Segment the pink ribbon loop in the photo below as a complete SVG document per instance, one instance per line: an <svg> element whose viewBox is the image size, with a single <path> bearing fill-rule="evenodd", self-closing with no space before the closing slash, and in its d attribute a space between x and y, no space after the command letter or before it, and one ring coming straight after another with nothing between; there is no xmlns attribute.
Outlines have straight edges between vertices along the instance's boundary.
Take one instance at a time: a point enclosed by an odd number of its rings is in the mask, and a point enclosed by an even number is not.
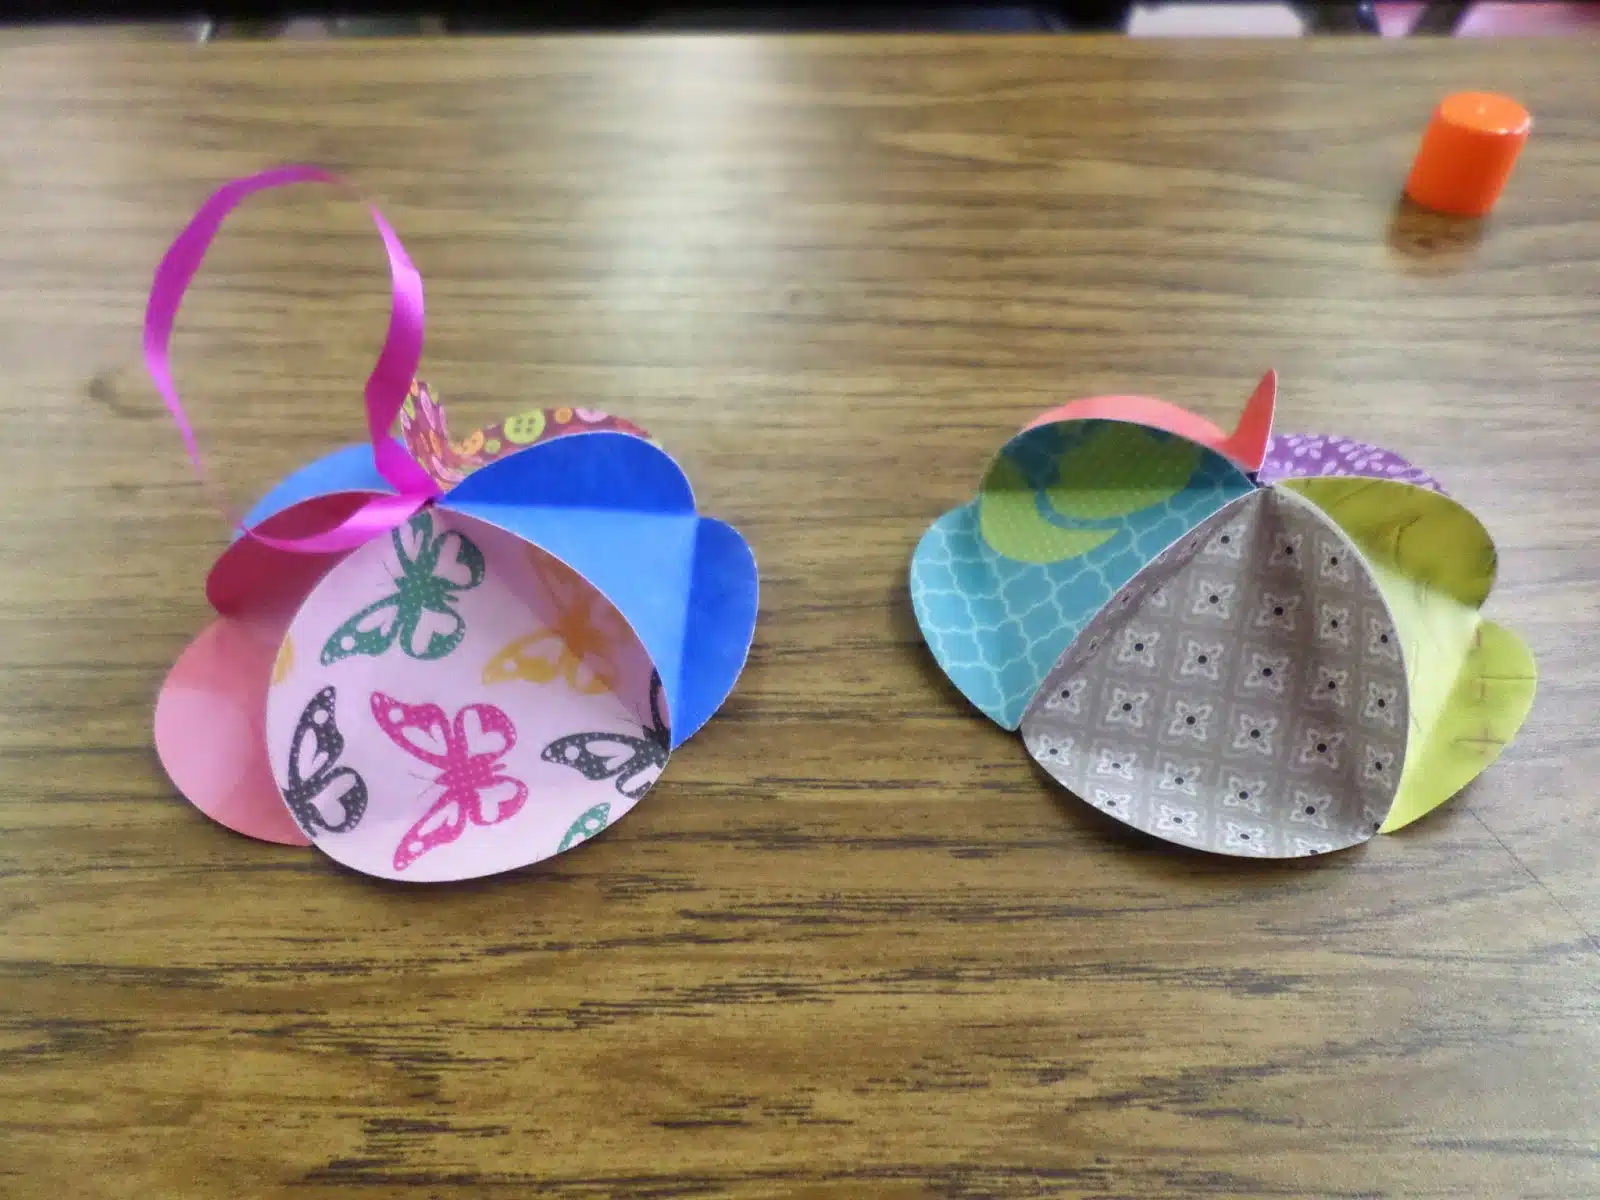
<svg viewBox="0 0 1600 1200"><path fill-rule="evenodd" d="M301 538L279 539L250 534L279 548L319 554L351 548L398 525L440 492L436 483L389 434L399 415L420 362L424 328L424 298L421 278L392 227L374 206L367 205L388 255L393 297L390 319L382 350L365 386L366 419L377 471L400 495L375 497L335 529ZM169 350L173 327L184 296L227 214L256 192L302 183L324 183L352 191L346 181L332 173L312 166L287 166L232 181L213 192L172 244L156 269L146 313L143 344L146 367L178 429L191 462L203 480L206 474L195 434L180 401L171 370Z"/></svg>

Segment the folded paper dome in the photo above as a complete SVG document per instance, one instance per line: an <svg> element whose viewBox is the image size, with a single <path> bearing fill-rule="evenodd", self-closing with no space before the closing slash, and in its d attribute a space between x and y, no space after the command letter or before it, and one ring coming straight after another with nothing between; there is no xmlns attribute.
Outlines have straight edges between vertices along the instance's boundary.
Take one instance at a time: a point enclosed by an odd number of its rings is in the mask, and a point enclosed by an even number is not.
<svg viewBox="0 0 1600 1200"><path fill-rule="evenodd" d="M617 821L650 789L675 750L717 712L741 672L753 635L757 606L757 568L747 543L732 527L699 513L688 481L672 457L628 421L578 408L534 409L453 441L430 389L416 381L392 387L377 417L368 381L370 444L337 450L282 481L251 509L205 582L218 618L184 651L161 690L155 718L157 751L180 792L210 817L251 837L316 847L363 873L410 881L462 879L514 869L570 849ZM213 235L222 215L252 190L331 178L311 168L290 168L231 185L214 196L163 263L152 299L153 373L187 434L166 370L165 341L181 290L168 267L196 225ZM416 295L416 352L420 352L420 283ZM179 286L199 263L190 252Z"/></svg>
<svg viewBox="0 0 1600 1200"><path fill-rule="evenodd" d="M1537 672L1522 639L1479 614L1495 576L1495 547L1479 521L1419 469L1388 451L1342 438L1269 434L1277 380L1268 374L1231 435L1163 401L1137 397L1100 397L1053 410L1007 443L988 467L975 500L938 518L912 556L911 590L918 623L939 664L963 695L1000 726L1020 730L1028 753L1056 780L1107 815L1165 840L1232 856L1293 857L1338 850L1408 824L1449 798L1496 758L1531 708Z"/></svg>

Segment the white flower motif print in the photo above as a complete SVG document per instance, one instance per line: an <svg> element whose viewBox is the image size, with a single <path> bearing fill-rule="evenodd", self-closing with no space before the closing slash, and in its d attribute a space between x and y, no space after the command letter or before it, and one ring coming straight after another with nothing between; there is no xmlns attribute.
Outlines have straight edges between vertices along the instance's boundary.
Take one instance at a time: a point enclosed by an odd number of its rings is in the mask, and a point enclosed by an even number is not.
<svg viewBox="0 0 1600 1200"><path fill-rule="evenodd" d="M1155 610L1167 610L1170 605L1170 596L1165 587L1161 586L1152 590L1146 600L1146 607Z"/></svg>
<svg viewBox="0 0 1600 1200"><path fill-rule="evenodd" d="M1300 836L1294 836L1291 842L1292 856L1310 856L1318 854L1331 852L1334 848L1333 843L1328 841L1311 839Z"/></svg>
<svg viewBox="0 0 1600 1200"><path fill-rule="evenodd" d="M1208 542L1201 552L1201 557L1209 559L1227 559L1238 561L1241 557L1244 544L1244 522L1236 521L1226 526Z"/></svg>
<svg viewBox="0 0 1600 1200"><path fill-rule="evenodd" d="M1341 606L1325 601L1318 605L1317 638L1324 644L1348 647L1350 642L1351 614L1348 606Z"/></svg>
<svg viewBox="0 0 1600 1200"><path fill-rule="evenodd" d="M1046 710L1081 716L1083 695L1088 685L1080 678L1074 678L1066 681L1052 691L1045 701Z"/></svg>
<svg viewBox="0 0 1600 1200"><path fill-rule="evenodd" d="M1289 813L1289 819L1292 823L1311 825L1318 829L1326 830L1330 827L1329 814L1333 801L1331 794L1319 791L1312 791L1296 788L1294 792L1294 802Z"/></svg>
<svg viewBox="0 0 1600 1200"><path fill-rule="evenodd" d="M1249 778L1230 773L1222 794L1224 807L1241 809L1260 815L1263 811L1264 799L1267 789L1267 783L1263 779Z"/></svg>
<svg viewBox="0 0 1600 1200"><path fill-rule="evenodd" d="M1028 747L1033 757L1049 768L1066 768L1072 761L1075 739L1069 735L1053 735L1039 734L1029 743Z"/></svg>
<svg viewBox="0 0 1600 1200"><path fill-rule="evenodd" d="M1279 721L1277 717L1265 714L1259 714L1243 711L1236 714L1232 749L1252 752L1270 758L1275 754L1276 736Z"/></svg>
<svg viewBox="0 0 1600 1200"><path fill-rule="evenodd" d="M1349 700L1349 670L1320 665L1313 673L1311 686L1307 698L1308 705L1344 710Z"/></svg>
<svg viewBox="0 0 1600 1200"><path fill-rule="evenodd" d="M1183 678L1199 677L1215 682L1220 682L1225 648L1223 643L1206 642L1193 638L1185 638L1180 657L1179 676Z"/></svg>
<svg viewBox="0 0 1600 1200"><path fill-rule="evenodd" d="M1290 663L1289 656L1272 655L1251 651L1249 655L1250 661L1242 683L1245 690L1255 692L1264 691L1276 696L1284 694Z"/></svg>
<svg viewBox="0 0 1600 1200"><path fill-rule="evenodd" d="M1117 650L1116 663L1124 665L1135 665L1154 670L1156 666L1155 652L1161 637L1160 631L1129 628L1123 630Z"/></svg>
<svg viewBox="0 0 1600 1200"><path fill-rule="evenodd" d="M1108 790L1104 788L1097 787L1092 789L1091 803L1103 811L1119 816L1125 816L1131 811L1132 797L1128 792Z"/></svg>
<svg viewBox="0 0 1600 1200"><path fill-rule="evenodd" d="M1364 475L1394 474L1396 466L1393 455L1379 447L1359 444L1352 447L1349 459L1353 474ZM1398 464L1403 471L1405 464Z"/></svg>
<svg viewBox="0 0 1600 1200"><path fill-rule="evenodd" d="M1291 449L1292 458L1303 459L1320 460L1322 456L1322 444L1324 440L1316 435L1292 434L1285 437Z"/></svg>
<svg viewBox="0 0 1600 1200"><path fill-rule="evenodd" d="M1134 778L1134 772L1138 757L1137 753L1124 748L1110 747L1098 747L1096 753L1096 761L1094 770L1097 775L1119 778L1131 782Z"/></svg>
<svg viewBox="0 0 1600 1200"><path fill-rule="evenodd" d="M1304 538L1303 532L1293 534L1283 534L1274 540L1268 561L1269 566L1297 566L1301 563Z"/></svg>
<svg viewBox="0 0 1600 1200"><path fill-rule="evenodd" d="M1397 754L1394 750L1382 747L1368 746L1363 756L1361 779L1363 785L1380 787L1393 783Z"/></svg>
<svg viewBox="0 0 1600 1200"><path fill-rule="evenodd" d="M1156 827L1157 831L1165 835L1181 837L1187 840L1194 841L1198 840L1201 834L1198 810L1177 807L1161 804L1158 808Z"/></svg>
<svg viewBox="0 0 1600 1200"><path fill-rule="evenodd" d="M1259 629L1274 628L1292 632L1296 629L1296 615L1302 600L1300 595L1280 594L1264 590L1252 618L1252 627Z"/></svg>
<svg viewBox="0 0 1600 1200"><path fill-rule="evenodd" d="M1197 795L1197 789L1202 768L1196 763L1185 763L1167 759L1161 762L1157 785L1159 791L1170 793L1179 793L1193 797Z"/></svg>
<svg viewBox="0 0 1600 1200"><path fill-rule="evenodd" d="M1148 691L1131 690L1113 686L1103 721L1109 724L1122 725L1141 730L1145 725L1145 707L1151 697Z"/></svg>
<svg viewBox="0 0 1600 1200"><path fill-rule="evenodd" d="M1312 725L1304 731L1296 760L1299 765L1319 768L1336 769L1340 766L1340 749L1346 737L1343 732L1321 729Z"/></svg>
<svg viewBox="0 0 1600 1200"><path fill-rule="evenodd" d="M1235 853L1254 854L1262 854L1266 853L1267 832L1265 828L1260 826L1243 824L1226 819L1223 823L1223 840L1224 848Z"/></svg>
<svg viewBox="0 0 1600 1200"><path fill-rule="evenodd" d="M1192 593L1190 610L1192 615L1221 620L1231 620L1233 600L1237 588L1236 584L1199 577Z"/></svg>
<svg viewBox="0 0 1600 1200"><path fill-rule="evenodd" d="M1361 714L1362 720L1374 724L1380 724L1389 729L1395 728L1398 720L1399 688L1385 685L1378 682L1368 680L1366 688L1366 693Z"/></svg>
<svg viewBox="0 0 1600 1200"><path fill-rule="evenodd" d="M1318 570L1320 579L1329 582L1349 583L1351 579L1351 551L1339 542L1327 539L1319 539L1318 548Z"/></svg>
<svg viewBox="0 0 1600 1200"><path fill-rule="evenodd" d="M1386 621L1374 615L1368 615L1366 652L1369 657L1381 658L1390 661L1399 661L1398 639L1394 631Z"/></svg>
<svg viewBox="0 0 1600 1200"><path fill-rule="evenodd" d="M1210 737L1210 723L1215 707L1209 703L1192 703L1180 698L1174 698L1166 732L1168 736L1204 742Z"/></svg>

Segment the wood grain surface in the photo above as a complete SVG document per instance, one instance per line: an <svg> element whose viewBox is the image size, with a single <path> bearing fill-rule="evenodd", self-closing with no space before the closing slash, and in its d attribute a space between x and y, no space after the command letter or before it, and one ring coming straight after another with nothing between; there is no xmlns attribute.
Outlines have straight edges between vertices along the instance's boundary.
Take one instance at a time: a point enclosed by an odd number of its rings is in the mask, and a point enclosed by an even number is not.
<svg viewBox="0 0 1600 1200"><path fill-rule="evenodd" d="M0 1195L8 1197L748 1197L964 1200L980 1197L1600 1197L1597 568L1600 564L1600 84L1594 44L721 39L19 47L0 53L0 359L8 450L0 531ZM171 236L216 182L288 159L350 172L401 230L429 285L428 378L472 419L563 400L639 419L682 459L705 509L745 531L763 566L762 624L738 691L634 814L593 844L521 873L462 886L397 888L214 827L175 796L151 752L151 703L165 668L207 617L200 581L225 536L142 372L136 347L150 270ZM926 523L968 495L990 452L1035 411L1080 394L1141 390L1228 421L1267 365L1282 373L1280 426L1360 435L1413 455L1481 515L1502 549L1491 613L1529 638L1545 679L1525 735L1467 794L1405 833L1311 863L1250 865L1187 854L1115 828L1033 770L1020 744L967 707L931 663L909 611L905 568ZM226 232L180 320L178 371L219 477L239 501L361 428L358 395L386 314L381 251L358 207L312 190L258 201ZM1477 231L1396 208L1396 195L1431 105L1461 86L1509 90L1536 113L1535 133L1499 211Z"/></svg>

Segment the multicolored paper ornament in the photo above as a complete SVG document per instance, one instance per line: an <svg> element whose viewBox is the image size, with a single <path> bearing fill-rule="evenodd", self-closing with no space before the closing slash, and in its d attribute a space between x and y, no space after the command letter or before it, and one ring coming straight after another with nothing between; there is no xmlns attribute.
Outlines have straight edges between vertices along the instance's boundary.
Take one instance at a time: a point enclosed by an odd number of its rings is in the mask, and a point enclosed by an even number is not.
<svg viewBox="0 0 1600 1200"><path fill-rule="evenodd" d="M572 848L616 822L652 787L674 751L719 709L743 669L757 617L757 569L748 544L732 526L699 514L683 470L635 424L599 412L567 407L528 411L455 441L430 390L414 378L422 347L422 282L391 228L372 210L389 253L395 300L386 342L365 391L370 444L345 447L293 473L253 507L207 577L206 593L219 615L185 650L164 684L154 717L157 749L178 790L210 817L250 837L317 848L358 871L405 881L457 880L515 869ZM181 298L225 215L252 193L289 184L342 182L317 168L289 167L233 182L212 195L157 268L144 335L147 364L199 468L199 453L173 384L166 351Z"/></svg>
<svg viewBox="0 0 1600 1200"><path fill-rule="evenodd" d="M1337 850L1410 823L1445 801L1497 758L1529 713L1537 680L1533 658L1518 635L1480 615L1497 570L1495 548L1480 522L1425 473L1391 452L1344 438L1270 434L1277 378L1268 373L1231 435L1175 406L1145 397L1099 397L1052 410L1007 443L987 468L976 500L943 515L926 533L912 557L911 592L921 630L941 667L966 697L1000 726L1020 730L1028 752L1053 778L1096 808L1129 825L1175 843L1237 856L1294 857Z"/></svg>

